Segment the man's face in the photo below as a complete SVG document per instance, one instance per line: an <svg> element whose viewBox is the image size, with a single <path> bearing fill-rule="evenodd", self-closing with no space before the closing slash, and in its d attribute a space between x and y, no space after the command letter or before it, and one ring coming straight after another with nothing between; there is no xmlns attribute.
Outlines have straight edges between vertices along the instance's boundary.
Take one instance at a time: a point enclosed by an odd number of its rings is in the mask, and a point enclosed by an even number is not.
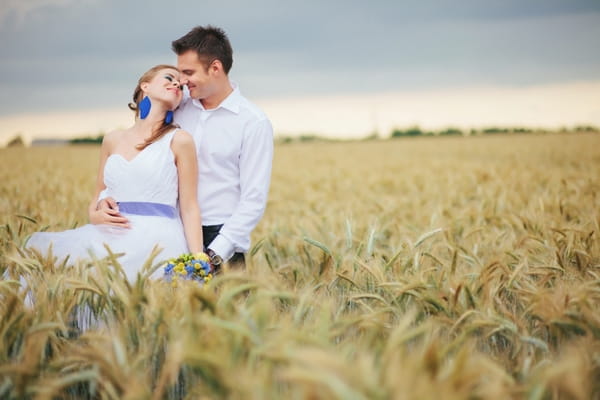
<svg viewBox="0 0 600 400"><path fill-rule="evenodd" d="M178 69L180 70L180 80L182 85L187 85L192 98L201 100L207 97L211 94L211 87L213 82L213 78L205 66L199 59L197 53L193 49L177 56Z"/></svg>

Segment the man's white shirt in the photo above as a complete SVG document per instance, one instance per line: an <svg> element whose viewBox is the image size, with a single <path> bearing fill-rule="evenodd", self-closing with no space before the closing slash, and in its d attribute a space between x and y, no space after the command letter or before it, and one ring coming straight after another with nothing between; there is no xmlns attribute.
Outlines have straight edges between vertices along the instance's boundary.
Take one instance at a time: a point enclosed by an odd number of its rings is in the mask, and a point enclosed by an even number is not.
<svg viewBox="0 0 600 400"><path fill-rule="evenodd" d="M198 158L199 177L198 196L203 225L224 225L219 234L209 247L227 261L235 252L247 252L250 247L250 234L262 216L265 210L270 182L273 153L273 131L271 123L262 111L242 96L237 86L233 84L234 90L216 109L205 110L200 101L190 98L186 89L183 101L175 112L174 120L183 129L191 133L195 141Z"/></svg>

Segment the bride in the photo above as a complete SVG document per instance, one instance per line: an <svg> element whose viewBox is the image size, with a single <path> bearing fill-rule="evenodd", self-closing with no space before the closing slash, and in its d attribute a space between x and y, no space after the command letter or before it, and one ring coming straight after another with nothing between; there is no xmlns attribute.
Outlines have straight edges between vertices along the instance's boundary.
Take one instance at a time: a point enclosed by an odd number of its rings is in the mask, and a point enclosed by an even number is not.
<svg viewBox="0 0 600 400"><path fill-rule="evenodd" d="M136 114L135 123L130 128L109 133L103 139L95 193L89 207L90 224L74 229L61 232L35 232L25 245L46 254L50 251L61 259L69 256L72 261L89 258L91 254L100 258L108 255L105 244L115 253L125 253L119 260L129 280L133 281L156 245L163 250L158 255L159 259L173 258L188 252L197 253L203 250L203 243L200 212L197 200L197 180L198 170L195 144L191 135L172 123L173 110L178 106L182 98L182 92L179 81L179 71L171 65L156 65L141 76L133 95L133 102L129 106ZM96 207L101 196L115 198L118 206L107 215Z"/></svg>

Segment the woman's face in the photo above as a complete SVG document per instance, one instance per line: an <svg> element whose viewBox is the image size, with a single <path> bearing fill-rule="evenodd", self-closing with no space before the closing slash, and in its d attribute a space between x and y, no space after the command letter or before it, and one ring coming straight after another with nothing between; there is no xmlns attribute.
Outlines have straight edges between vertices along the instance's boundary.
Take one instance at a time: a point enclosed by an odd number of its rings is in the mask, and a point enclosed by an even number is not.
<svg viewBox="0 0 600 400"><path fill-rule="evenodd" d="M142 89L151 99L165 102L168 109L173 110L178 106L182 99L182 92L179 77L179 73L176 69L164 68L166 69L159 70L152 80L145 85Z"/></svg>

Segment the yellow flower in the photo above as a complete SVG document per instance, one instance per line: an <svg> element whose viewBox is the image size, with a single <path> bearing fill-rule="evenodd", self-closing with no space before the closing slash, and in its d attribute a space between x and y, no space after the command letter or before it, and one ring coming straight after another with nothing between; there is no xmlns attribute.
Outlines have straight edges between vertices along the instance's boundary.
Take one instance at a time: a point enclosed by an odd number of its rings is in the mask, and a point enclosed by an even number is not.
<svg viewBox="0 0 600 400"><path fill-rule="evenodd" d="M202 267L201 266L200 263L195 263L194 266L195 269L198 270Z"/></svg>
<svg viewBox="0 0 600 400"><path fill-rule="evenodd" d="M180 272L184 271L185 267L184 263L179 262L174 268L174 271L178 273L182 273Z"/></svg>
<svg viewBox="0 0 600 400"><path fill-rule="evenodd" d="M203 252L199 252L194 255L195 259L202 261L209 262L210 260L207 254Z"/></svg>

